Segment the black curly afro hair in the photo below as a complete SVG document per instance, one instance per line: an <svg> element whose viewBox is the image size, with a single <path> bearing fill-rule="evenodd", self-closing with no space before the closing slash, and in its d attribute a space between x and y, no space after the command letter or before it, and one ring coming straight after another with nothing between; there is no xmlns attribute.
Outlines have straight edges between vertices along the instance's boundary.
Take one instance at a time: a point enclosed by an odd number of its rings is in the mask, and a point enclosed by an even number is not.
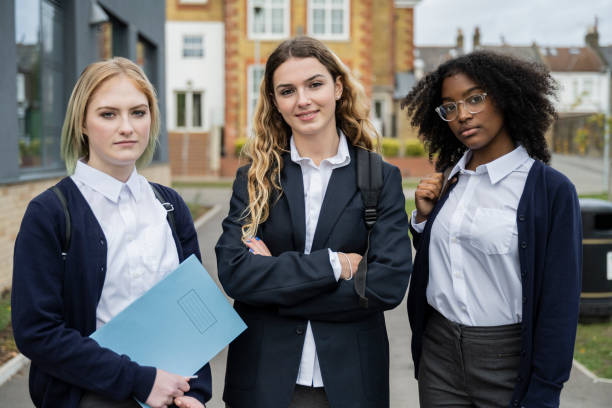
<svg viewBox="0 0 612 408"><path fill-rule="evenodd" d="M459 160L467 148L455 137L447 123L440 119L434 109L441 104L441 90L444 79L454 74L463 73L481 87L503 115L505 127L515 144L519 143L523 145L530 156L545 163L550 162L550 153L545 138L545 133L556 117L556 112L552 102L558 86L545 66L504 55L487 51L477 51L448 61L421 79L403 100L401 106L406 109L412 125L419 129L419 136L423 141L428 152L430 161L437 155L436 170L442 171Z"/></svg>

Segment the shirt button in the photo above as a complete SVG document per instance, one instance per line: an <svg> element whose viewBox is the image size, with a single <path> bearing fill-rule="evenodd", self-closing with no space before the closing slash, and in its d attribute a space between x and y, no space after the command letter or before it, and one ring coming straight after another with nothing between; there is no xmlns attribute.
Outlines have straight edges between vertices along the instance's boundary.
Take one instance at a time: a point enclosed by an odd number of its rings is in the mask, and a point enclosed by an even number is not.
<svg viewBox="0 0 612 408"><path fill-rule="evenodd" d="M518 383L522 382L522 377L520 376L517 377L517 382L520 382Z"/></svg>
<svg viewBox="0 0 612 408"><path fill-rule="evenodd" d="M100 245L103 246L104 246L104 240L101 239L100 241Z"/></svg>
<svg viewBox="0 0 612 408"><path fill-rule="evenodd" d="M295 332L297 333L295 334L302 335L304 333L304 329L300 327L298 327Z"/></svg>
<svg viewBox="0 0 612 408"><path fill-rule="evenodd" d="M526 247L527 249L527 243L526 241L522 241L521 244L521 248L525 249Z"/></svg>
<svg viewBox="0 0 612 408"><path fill-rule="evenodd" d="M527 298L525 297L523 297L522 300L523 303L526 303L527 302Z"/></svg>
<svg viewBox="0 0 612 408"><path fill-rule="evenodd" d="M525 221L526 217L525 216L521 214L520 216L519 214L519 221Z"/></svg>

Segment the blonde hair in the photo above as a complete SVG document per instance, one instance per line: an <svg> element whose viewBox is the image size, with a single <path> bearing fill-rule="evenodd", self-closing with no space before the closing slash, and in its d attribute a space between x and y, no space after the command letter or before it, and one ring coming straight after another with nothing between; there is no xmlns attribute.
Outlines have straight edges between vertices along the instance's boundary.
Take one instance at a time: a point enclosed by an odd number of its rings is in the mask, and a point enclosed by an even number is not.
<svg viewBox="0 0 612 408"><path fill-rule="evenodd" d="M251 162L247 175L249 203L244 215L246 222L242 227L243 240L255 236L259 225L266 221L269 215L270 201L276 190L280 194L276 195L277 199L281 196L280 174L283 164L281 155L289 150L289 141L292 131L275 107L274 99L273 78L274 73L279 66L290 58L316 58L330 73L334 81L339 77L343 87L342 95L336 103L335 119L337 127L342 131L351 145L370 150L374 149L373 139L379 140L379 136L369 119L369 104L363 87L354 79L349 70L333 52L320 41L306 36L300 36L285 41L276 48L266 62L264 77L260 86L260 93L254 116L254 136L248 140L244 147L243 152Z"/></svg>
<svg viewBox="0 0 612 408"><path fill-rule="evenodd" d="M77 161L81 158L89 160L89 141L83 132L88 106L92 96L104 82L119 75L126 75L146 97L148 101L151 118L149 141L145 150L135 164L139 168L146 166L152 159L158 140L160 125L159 109L155 89L139 66L126 58L118 57L112 59L93 63L87 66L81 74L70 96L61 134L61 154L66 166L69 175L74 173Z"/></svg>

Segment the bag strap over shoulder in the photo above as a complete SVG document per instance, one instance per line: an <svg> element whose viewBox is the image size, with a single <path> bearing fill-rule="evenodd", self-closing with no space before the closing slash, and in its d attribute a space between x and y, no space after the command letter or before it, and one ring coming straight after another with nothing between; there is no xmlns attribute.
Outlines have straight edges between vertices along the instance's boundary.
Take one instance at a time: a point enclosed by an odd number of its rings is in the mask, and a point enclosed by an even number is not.
<svg viewBox="0 0 612 408"><path fill-rule="evenodd" d="M173 233L176 234L176 228L174 216L174 207L171 203L166 201L162 196L159 190L153 183L149 183L153 191L155 196L165 209L167 213L167 219Z"/></svg>
<svg viewBox="0 0 612 408"><path fill-rule="evenodd" d="M361 148L356 148L356 161L357 181L358 187L361 192L364 204L364 221L368 232L367 239L366 250L359 264L355 275L354 286L356 292L359 297L359 302L362 308L368 308L368 299L365 294L367 275L367 262L370 243L370 238L371 232L377 220L377 209L379 197L383 186L383 179L382 160L381 156L375 153Z"/></svg>
<svg viewBox="0 0 612 408"><path fill-rule="evenodd" d="M71 238L71 218L67 203L66 197L59 187L56 185L48 189L55 193L60 202L64 212L65 218L66 230L64 238L62 242L61 253L62 259L65 260L70 246ZM157 187L152 182L150 184L155 196L166 210L167 214L167 219L173 233L176 234L176 229L174 215L173 216L174 206L163 198Z"/></svg>

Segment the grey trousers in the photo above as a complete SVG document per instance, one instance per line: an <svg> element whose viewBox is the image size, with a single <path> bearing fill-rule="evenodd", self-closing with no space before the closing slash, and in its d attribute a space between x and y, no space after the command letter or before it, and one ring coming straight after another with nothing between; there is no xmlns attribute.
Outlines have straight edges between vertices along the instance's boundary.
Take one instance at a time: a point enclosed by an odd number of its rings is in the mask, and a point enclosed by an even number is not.
<svg viewBox="0 0 612 408"><path fill-rule="evenodd" d="M487 327L476 327L464 326L450 321L434 310L425 330L419 369L419 396L421 408L438 407L508 407L517 381L521 350L521 324Z"/></svg>
<svg viewBox="0 0 612 408"><path fill-rule="evenodd" d="M80 403L79 408L140 408L140 406L135 400L131 399L126 400L122 401L115 401L104 397L98 394L91 392L86 392L83 396Z"/></svg>
<svg viewBox="0 0 612 408"><path fill-rule="evenodd" d="M330 408L330 405L323 387L309 387L296 384L289 408ZM225 408L232 408L226 404Z"/></svg>

